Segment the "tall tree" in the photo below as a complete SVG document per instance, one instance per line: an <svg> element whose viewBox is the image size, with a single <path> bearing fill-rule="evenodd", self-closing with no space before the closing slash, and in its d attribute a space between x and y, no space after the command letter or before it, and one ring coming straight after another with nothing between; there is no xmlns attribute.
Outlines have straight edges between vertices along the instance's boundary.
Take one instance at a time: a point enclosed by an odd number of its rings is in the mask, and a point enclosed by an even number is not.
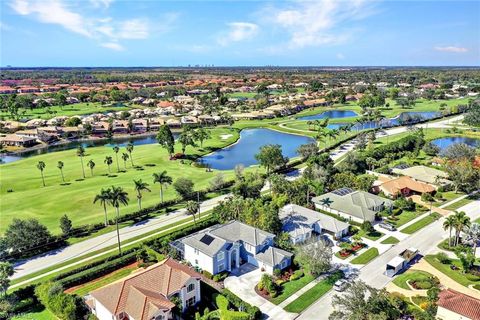
<svg viewBox="0 0 480 320"><path fill-rule="evenodd" d="M82 173L83 178L85 178L85 173L84 169L83 158L85 155L86 154L85 149L84 147L80 145L80 146L77 147L76 153L78 157L79 157L81 161Z"/></svg>
<svg viewBox="0 0 480 320"><path fill-rule="evenodd" d="M279 167L284 165L288 162L288 158L283 156L281 146L277 144L269 144L261 147L259 153L255 155L255 159L260 163L260 165L265 167L267 175L269 175L272 168Z"/></svg>
<svg viewBox="0 0 480 320"><path fill-rule="evenodd" d="M63 235L67 236L70 232L72 228L72 222L65 213L60 219L60 228L62 231Z"/></svg>
<svg viewBox="0 0 480 320"><path fill-rule="evenodd" d="M133 157L132 155L134 148L134 144L131 142L129 142L126 147L126 149L130 157L132 167L134 167Z"/></svg>
<svg viewBox="0 0 480 320"><path fill-rule="evenodd" d="M116 157L117 171L118 172L120 171L119 166L118 154L119 150L120 150L118 146L117 145L112 148L114 152Z"/></svg>
<svg viewBox="0 0 480 320"><path fill-rule="evenodd" d="M169 185L171 185L173 181L171 177L167 175L167 171L165 169L164 171L159 173L155 173L151 176L153 176L153 183L159 183L160 185L160 197L162 204L163 202L163 187L165 187L165 188Z"/></svg>
<svg viewBox="0 0 480 320"><path fill-rule="evenodd" d="M158 142L162 147L166 149L169 154L169 155L171 159L174 152L174 143L175 145L174 137L168 125L162 125L159 129L159 131L156 138Z"/></svg>
<svg viewBox="0 0 480 320"><path fill-rule="evenodd" d="M120 234L119 233L119 209L120 205L124 205L127 206L129 201L128 194L128 193L124 191L122 187L118 187L112 186L111 189L109 199L109 203L115 208L116 212L116 219L115 219L117 235L119 254L121 254Z"/></svg>
<svg viewBox="0 0 480 320"><path fill-rule="evenodd" d="M455 245L459 245L460 233L466 228L464 227L469 227L471 223L469 217L467 216L465 212L461 211L459 212L455 212L454 218L455 222L454 226L456 231L455 234Z"/></svg>
<svg viewBox="0 0 480 320"><path fill-rule="evenodd" d="M64 163L62 161L58 161L57 163L57 167L60 171L61 172L62 182L65 183L65 181L63 171Z"/></svg>
<svg viewBox="0 0 480 320"><path fill-rule="evenodd" d="M45 187L45 183L44 176L43 172L46 166L44 162L43 161L39 161L37 164L37 169L39 169L41 173L41 176L43 187Z"/></svg>
<svg viewBox="0 0 480 320"><path fill-rule="evenodd" d="M455 222L456 223L454 215L449 215L451 216L447 216L443 224L444 231L445 230L449 229L449 246L452 246L452 231L455 226Z"/></svg>
<svg viewBox="0 0 480 320"><path fill-rule="evenodd" d="M139 207L139 210L141 210L141 204L142 196L142 192L145 191L151 192L152 191L148 188L149 184L145 182L144 183L141 179L139 180L133 180L134 184L134 188L137 193L137 199Z"/></svg>
<svg viewBox="0 0 480 320"><path fill-rule="evenodd" d="M200 142L200 145L203 149L203 142L208 139L210 138L210 132L204 128L202 127L197 129L194 132L194 138Z"/></svg>
<svg viewBox="0 0 480 320"><path fill-rule="evenodd" d="M10 279L9 279L14 273L14 269L11 263L7 262L0 262L0 290L4 298L6 295L7 290L10 284Z"/></svg>
<svg viewBox="0 0 480 320"><path fill-rule="evenodd" d="M129 158L129 154L127 153L122 153L122 159L124 163L124 165L125 171L127 168L127 162Z"/></svg>
<svg viewBox="0 0 480 320"><path fill-rule="evenodd" d="M181 144L182 148L182 153L185 154L186 148L188 146L195 146L195 136L192 130L188 127L184 127L184 128L178 139L178 142Z"/></svg>
<svg viewBox="0 0 480 320"><path fill-rule="evenodd" d="M87 163L87 165L89 168L91 172L91 176L93 177L94 173L93 174L93 170L96 164L95 163L91 158Z"/></svg>
<svg viewBox="0 0 480 320"><path fill-rule="evenodd" d="M108 224L107 207L106 207L109 201L110 197L110 190L109 188L105 189L102 188L99 194L96 195L93 202L94 204L98 201L103 206L104 212L104 223L106 227Z"/></svg>
<svg viewBox="0 0 480 320"><path fill-rule="evenodd" d="M108 167L108 172L111 173L110 167L113 162L113 160L111 156L106 156L104 161L105 165L106 163Z"/></svg>
<svg viewBox="0 0 480 320"><path fill-rule="evenodd" d="M194 222L196 225L196 219L195 215L197 214L199 209L199 205L198 202L191 200L186 202L186 214L189 215L193 216Z"/></svg>
<svg viewBox="0 0 480 320"><path fill-rule="evenodd" d="M173 186L178 195L180 195L182 199L187 199L191 197L193 193L194 188L194 184L192 180L182 177L178 177L173 184Z"/></svg>

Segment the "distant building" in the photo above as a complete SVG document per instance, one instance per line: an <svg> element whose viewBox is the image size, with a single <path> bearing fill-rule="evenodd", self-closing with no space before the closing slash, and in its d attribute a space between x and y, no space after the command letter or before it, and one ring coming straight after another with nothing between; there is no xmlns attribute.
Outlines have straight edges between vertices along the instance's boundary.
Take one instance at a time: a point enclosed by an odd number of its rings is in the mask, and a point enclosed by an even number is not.
<svg viewBox="0 0 480 320"><path fill-rule="evenodd" d="M312 200L316 207L319 209L337 214L347 219L359 222L369 221L372 222L376 219L376 214L386 209L391 209L393 205L392 201L364 191L355 190L348 188L342 188L320 196L314 197Z"/></svg>
<svg viewBox="0 0 480 320"><path fill-rule="evenodd" d="M435 189L432 185L417 181L407 176L403 176L383 182L374 188L378 191L382 191L386 195L395 198L400 195L405 197L409 196L413 194L419 194L428 193L430 194L435 193Z"/></svg>
<svg viewBox="0 0 480 320"><path fill-rule="evenodd" d="M419 181L435 185L447 185L452 183L448 179L448 175L446 172L436 169L421 165L415 166L399 166L392 169L392 173L408 176L418 181Z"/></svg>
<svg viewBox="0 0 480 320"><path fill-rule="evenodd" d="M4 146L5 146L26 147L24 148L30 147L36 144L36 138L32 137L16 135L17 134L9 134L4 137L0 137L0 144Z"/></svg>

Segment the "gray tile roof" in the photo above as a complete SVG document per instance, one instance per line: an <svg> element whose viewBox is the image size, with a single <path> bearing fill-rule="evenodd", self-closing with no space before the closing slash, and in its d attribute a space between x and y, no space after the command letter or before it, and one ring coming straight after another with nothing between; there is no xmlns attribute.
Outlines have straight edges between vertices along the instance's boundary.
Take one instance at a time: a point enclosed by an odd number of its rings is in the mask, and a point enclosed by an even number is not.
<svg viewBox="0 0 480 320"><path fill-rule="evenodd" d="M216 225L179 240L182 243L199 250L209 256L215 255L225 244L240 241L248 243L254 246L256 246L262 243L268 238L273 238L274 234L250 226L238 221L233 221L220 225Z"/></svg>
<svg viewBox="0 0 480 320"><path fill-rule="evenodd" d="M331 202L329 208L346 213L352 216L360 219L373 220L377 211L373 209L382 205L382 203L385 207L389 207L393 205L392 201L369 193L364 191L354 191L348 194L340 195L334 191L323 195L315 197L311 200L316 204L323 205L321 201L328 198Z"/></svg>
<svg viewBox="0 0 480 320"><path fill-rule="evenodd" d="M255 256L257 260L266 264L273 267L281 263L282 261L285 257L290 258L294 255L293 254L279 248L272 247L268 247L267 249L261 252L260 252Z"/></svg>

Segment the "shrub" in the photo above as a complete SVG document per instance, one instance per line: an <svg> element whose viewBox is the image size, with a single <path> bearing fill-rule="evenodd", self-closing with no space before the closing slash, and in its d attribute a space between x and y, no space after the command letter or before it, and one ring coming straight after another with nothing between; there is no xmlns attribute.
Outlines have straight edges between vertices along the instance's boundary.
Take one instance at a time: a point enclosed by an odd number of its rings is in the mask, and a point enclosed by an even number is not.
<svg viewBox="0 0 480 320"><path fill-rule="evenodd" d="M277 268L276 267L273 271L273 275L276 277L282 276L281 275L281 270Z"/></svg>
<svg viewBox="0 0 480 320"><path fill-rule="evenodd" d="M224 296L220 294L215 294L214 296L214 300L216 305L218 309L228 310L229 304L229 300Z"/></svg>
<svg viewBox="0 0 480 320"><path fill-rule="evenodd" d="M234 305L237 309L241 311L245 311L249 316L249 320L255 320L260 319L262 314L259 308L255 306L253 306L245 302L238 297L229 290L225 288L222 292L222 293L229 301L232 305Z"/></svg>
<svg viewBox="0 0 480 320"><path fill-rule="evenodd" d="M69 295L64 293L63 289L59 283L50 282L46 282L37 286L35 290L35 294L42 304L58 317L65 320L74 320L78 318L76 300L75 296Z"/></svg>
<svg viewBox="0 0 480 320"><path fill-rule="evenodd" d="M422 280L424 281L415 281L412 285L414 288L422 290L427 290L431 288L432 287L432 283L431 282L427 280Z"/></svg>
<svg viewBox="0 0 480 320"><path fill-rule="evenodd" d="M205 270L202 271L203 276L204 276L209 279L212 279L213 277L213 275L209 272Z"/></svg>
<svg viewBox="0 0 480 320"><path fill-rule="evenodd" d="M480 281L480 276L475 275L470 273L466 273L465 276L469 281L471 281L475 282Z"/></svg>
<svg viewBox="0 0 480 320"><path fill-rule="evenodd" d="M297 270L290 276L289 280L292 281L297 280L304 276L304 271L302 270Z"/></svg>
<svg viewBox="0 0 480 320"><path fill-rule="evenodd" d="M451 261L447 254L443 252L438 252L436 256L436 259L443 264L449 264Z"/></svg>

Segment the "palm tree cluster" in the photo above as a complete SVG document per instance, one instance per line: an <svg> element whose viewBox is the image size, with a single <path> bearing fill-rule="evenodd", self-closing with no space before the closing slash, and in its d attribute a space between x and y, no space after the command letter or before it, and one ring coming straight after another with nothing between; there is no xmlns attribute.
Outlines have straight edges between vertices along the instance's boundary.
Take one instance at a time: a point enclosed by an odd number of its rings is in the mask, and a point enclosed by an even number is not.
<svg viewBox="0 0 480 320"><path fill-rule="evenodd" d="M457 212L453 215L448 216L443 223L443 227L445 230L449 229L449 245L450 247L454 246L458 246L460 243L460 235L462 231L467 231L471 225L470 218L465 214L467 213L463 212ZM452 231L455 231L453 238L452 237Z"/></svg>

